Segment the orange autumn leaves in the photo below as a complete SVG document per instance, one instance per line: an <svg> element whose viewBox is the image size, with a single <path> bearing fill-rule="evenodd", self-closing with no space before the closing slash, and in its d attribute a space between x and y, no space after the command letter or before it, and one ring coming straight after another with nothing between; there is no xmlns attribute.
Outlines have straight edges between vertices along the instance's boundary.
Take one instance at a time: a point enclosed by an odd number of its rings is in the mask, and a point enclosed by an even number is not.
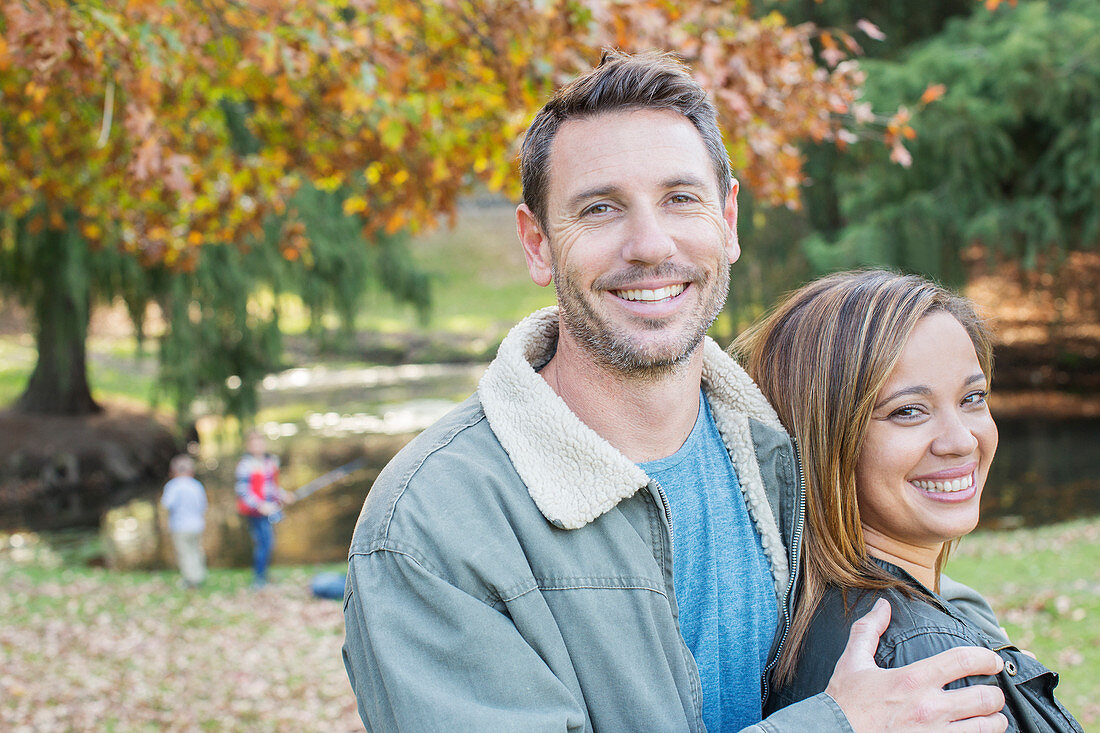
<svg viewBox="0 0 1100 733"><path fill-rule="evenodd" d="M762 200L796 207L804 178L799 141L855 140L862 73L852 59L859 45L847 34L788 24L778 13L753 19L748 4L651 0L441 0L420 4L397 0L107 1L6 0L0 32L0 208L12 215L39 217L41 226L61 226L73 218L91 242L123 247L147 263L189 269L204 245L252 242L273 213L282 217L281 253L296 260L310 241L287 202L304 183L345 195L344 213L360 220L365 235L430 226L453 211L458 196L478 186L516 196L515 145L530 116L553 87L594 62L602 46L673 49L684 57L715 97L738 176ZM904 149L908 120L897 121L891 150ZM878 29L868 23L859 30L873 40Z"/></svg>

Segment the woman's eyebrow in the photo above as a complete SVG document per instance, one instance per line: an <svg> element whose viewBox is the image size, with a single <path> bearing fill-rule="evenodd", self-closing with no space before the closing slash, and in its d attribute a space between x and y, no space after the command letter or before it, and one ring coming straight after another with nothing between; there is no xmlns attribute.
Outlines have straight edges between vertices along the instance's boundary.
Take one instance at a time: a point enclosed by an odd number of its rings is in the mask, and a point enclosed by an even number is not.
<svg viewBox="0 0 1100 733"><path fill-rule="evenodd" d="M899 397L910 395L919 396L928 396L932 394L932 389L926 385L914 385L900 389L877 402L873 409L877 409ZM967 387L975 383L984 381L985 377L984 373L979 372L970 376L964 381L963 386Z"/></svg>
<svg viewBox="0 0 1100 733"><path fill-rule="evenodd" d="M931 395L932 390L929 386L923 385L915 385L903 388L878 401L873 409L877 409L899 397L908 395L925 396Z"/></svg>
<svg viewBox="0 0 1100 733"><path fill-rule="evenodd" d="M985 381L986 378L984 373L978 372L967 379L964 383L964 387L969 386L977 382Z"/></svg>

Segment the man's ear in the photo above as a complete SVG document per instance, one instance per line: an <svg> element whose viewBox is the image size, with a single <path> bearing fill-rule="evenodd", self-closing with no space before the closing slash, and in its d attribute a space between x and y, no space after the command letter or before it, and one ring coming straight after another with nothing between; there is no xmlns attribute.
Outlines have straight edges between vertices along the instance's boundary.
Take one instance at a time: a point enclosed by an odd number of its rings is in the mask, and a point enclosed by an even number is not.
<svg viewBox="0 0 1100 733"><path fill-rule="evenodd" d="M516 214L517 233L524 250L525 257L531 278L538 285L544 287L550 284L552 277L552 258L549 241L542 231L533 213L526 204L521 204L517 207Z"/></svg>
<svg viewBox="0 0 1100 733"><path fill-rule="evenodd" d="M740 255L740 250L737 232L737 218L738 210L736 197L739 190L739 182L735 179L731 179L731 186L723 208L723 216L729 228L729 233L726 248L730 265L736 262Z"/></svg>

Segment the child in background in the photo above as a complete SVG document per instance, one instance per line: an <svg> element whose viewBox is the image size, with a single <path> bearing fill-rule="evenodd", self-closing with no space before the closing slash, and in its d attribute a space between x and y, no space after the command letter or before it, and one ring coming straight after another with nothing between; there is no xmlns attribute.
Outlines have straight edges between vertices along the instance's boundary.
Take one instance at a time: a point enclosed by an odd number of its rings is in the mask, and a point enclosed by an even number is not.
<svg viewBox="0 0 1100 733"><path fill-rule="evenodd" d="M169 462L170 479L164 487L161 503L169 512L169 525L184 586L190 588L199 587L205 579L206 573L205 555L202 540L205 523L204 517L207 506L207 498L203 485L194 478L194 460L188 455L177 455Z"/></svg>
<svg viewBox="0 0 1100 733"><path fill-rule="evenodd" d="M246 453L241 458L236 468L235 487L239 513L246 518L253 544L254 587L259 588L267 584L267 572L275 541L273 525L282 518L281 506L293 501L293 496L279 486L279 462L277 456L266 452L266 442L262 433L254 430L248 433L245 440Z"/></svg>

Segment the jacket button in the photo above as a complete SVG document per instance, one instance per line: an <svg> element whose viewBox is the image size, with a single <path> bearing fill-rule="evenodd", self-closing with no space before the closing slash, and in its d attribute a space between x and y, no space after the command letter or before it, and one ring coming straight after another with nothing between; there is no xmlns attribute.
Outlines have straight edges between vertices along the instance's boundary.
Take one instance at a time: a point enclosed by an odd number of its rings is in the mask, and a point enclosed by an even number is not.
<svg viewBox="0 0 1100 733"><path fill-rule="evenodd" d="M1017 667L1013 661L1006 660L1004 664L1004 670L1011 676L1015 676L1017 673Z"/></svg>

